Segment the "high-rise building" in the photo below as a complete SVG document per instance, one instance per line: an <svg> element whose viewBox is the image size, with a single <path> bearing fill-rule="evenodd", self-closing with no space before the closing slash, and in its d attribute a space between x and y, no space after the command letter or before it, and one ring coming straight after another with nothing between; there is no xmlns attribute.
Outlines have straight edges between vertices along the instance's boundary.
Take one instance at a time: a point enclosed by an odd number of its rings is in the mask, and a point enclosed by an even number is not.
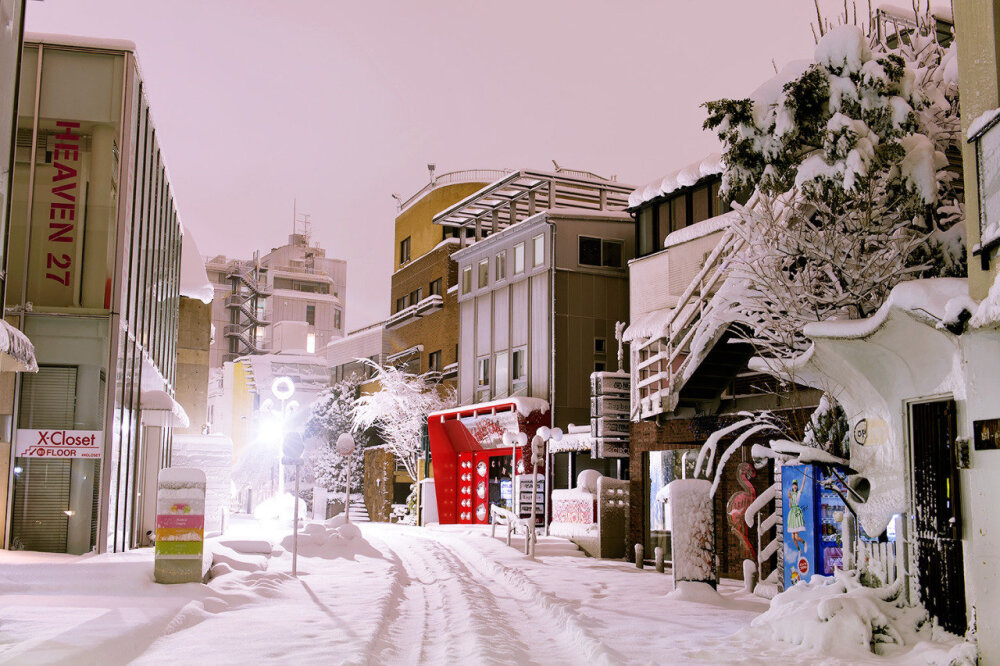
<svg viewBox="0 0 1000 666"><path fill-rule="evenodd" d="M174 399L182 232L132 42L29 34L24 42L7 260L6 314L34 343L39 373L21 375L14 389L12 412L15 431L5 546L57 552L120 551L141 543L155 516L156 477L160 468L169 464L173 425L187 426L186 416Z"/></svg>
<svg viewBox="0 0 1000 666"><path fill-rule="evenodd" d="M311 242L308 232L290 234L288 244L273 249L262 257L257 254L250 260L234 259L219 255L207 260L206 267L216 291L213 307L214 340L210 355L210 367L217 368L242 356L290 348L276 334L277 324L284 322L304 322L307 328L304 340L296 342L301 348L295 350L313 354L334 339L345 335L346 261L327 257L325 249Z"/></svg>

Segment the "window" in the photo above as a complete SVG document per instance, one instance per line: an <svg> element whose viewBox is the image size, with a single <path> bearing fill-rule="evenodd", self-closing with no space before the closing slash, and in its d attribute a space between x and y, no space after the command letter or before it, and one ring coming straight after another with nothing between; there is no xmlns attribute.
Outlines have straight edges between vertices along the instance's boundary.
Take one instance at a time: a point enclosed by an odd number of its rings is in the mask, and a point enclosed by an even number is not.
<svg viewBox="0 0 1000 666"><path fill-rule="evenodd" d="M422 299L422 288L419 288L409 293L409 300L410 304L415 304L419 303Z"/></svg>
<svg viewBox="0 0 1000 666"><path fill-rule="evenodd" d="M601 266L601 239L583 236L579 236L579 265L597 266Z"/></svg>
<svg viewBox="0 0 1000 666"><path fill-rule="evenodd" d="M514 248L514 275L519 274L524 272L525 268L525 248L524 243L518 243Z"/></svg>
<svg viewBox="0 0 1000 666"><path fill-rule="evenodd" d="M489 357L481 357L478 361L477 385L480 387L489 386L490 382L490 362Z"/></svg>
<svg viewBox="0 0 1000 666"><path fill-rule="evenodd" d="M657 234L654 222L654 207L648 206L639 211L637 217L637 235L638 255L642 256L653 253L656 249Z"/></svg>
<svg viewBox="0 0 1000 666"><path fill-rule="evenodd" d="M472 269L469 265L463 269L462 276L462 293L466 294L470 293L471 289L472 281Z"/></svg>
<svg viewBox="0 0 1000 666"><path fill-rule="evenodd" d="M598 361L594 363L594 371L597 372L603 372L605 369L605 363L600 361Z"/></svg>
<svg viewBox="0 0 1000 666"><path fill-rule="evenodd" d="M533 262L532 266L535 267L541 266L544 262L544 235L540 234L532 239L533 247Z"/></svg>
<svg viewBox="0 0 1000 666"><path fill-rule="evenodd" d="M429 295L433 296L437 295L439 296L443 294L443 278L439 278L430 282L429 291Z"/></svg>
<svg viewBox="0 0 1000 666"><path fill-rule="evenodd" d="M618 268L623 267L623 245L622 241L579 236L579 264L587 266L598 266Z"/></svg>
<svg viewBox="0 0 1000 666"><path fill-rule="evenodd" d="M606 339L602 338L595 338L594 343L594 350L595 354L602 354L606 353Z"/></svg>
<svg viewBox="0 0 1000 666"><path fill-rule="evenodd" d="M315 353L316 344L316 337L314 333L307 333L306 349L307 353Z"/></svg>
<svg viewBox="0 0 1000 666"><path fill-rule="evenodd" d="M314 326L315 324L315 305L307 304L306 307L305 319L307 324Z"/></svg>
<svg viewBox="0 0 1000 666"><path fill-rule="evenodd" d="M488 286L489 278L489 258L480 260L478 267L478 288L483 288Z"/></svg>
<svg viewBox="0 0 1000 666"><path fill-rule="evenodd" d="M524 384L527 378L526 369L526 348L514 349L512 353L511 376L515 388L520 384Z"/></svg>
<svg viewBox="0 0 1000 666"><path fill-rule="evenodd" d="M342 329L342 311L338 309L334 309L334 328L338 330Z"/></svg>
<svg viewBox="0 0 1000 666"><path fill-rule="evenodd" d="M408 307L408 296L404 296L396 299L396 312L399 312Z"/></svg>
<svg viewBox="0 0 1000 666"><path fill-rule="evenodd" d="M495 379L493 387L495 396L500 397L507 395L509 391L508 386L509 377L508 354L505 350L504 352L499 352L495 355L494 364Z"/></svg>
<svg viewBox="0 0 1000 666"><path fill-rule="evenodd" d="M623 244L621 241L609 240L602 240L602 266L606 267L623 268Z"/></svg>
<svg viewBox="0 0 1000 666"><path fill-rule="evenodd" d="M506 250L503 250L496 255L495 262L495 280L499 281L506 279Z"/></svg>
<svg viewBox="0 0 1000 666"><path fill-rule="evenodd" d="M404 264L410 260L410 237L407 237L400 242L400 256L399 263Z"/></svg>
<svg viewBox="0 0 1000 666"><path fill-rule="evenodd" d="M442 368L441 361L441 352L442 351L438 350L430 353L428 357L428 370L434 372L440 372Z"/></svg>

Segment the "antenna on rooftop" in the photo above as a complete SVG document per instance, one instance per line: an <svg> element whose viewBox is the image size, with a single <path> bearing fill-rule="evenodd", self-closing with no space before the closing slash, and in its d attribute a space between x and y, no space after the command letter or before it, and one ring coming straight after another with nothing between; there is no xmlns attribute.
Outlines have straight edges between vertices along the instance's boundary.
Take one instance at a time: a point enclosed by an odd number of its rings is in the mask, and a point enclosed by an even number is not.
<svg viewBox="0 0 1000 666"><path fill-rule="evenodd" d="M304 240L304 244L308 246L311 236L311 215L304 213L301 214L297 212L297 200L293 199L293 235L301 235Z"/></svg>

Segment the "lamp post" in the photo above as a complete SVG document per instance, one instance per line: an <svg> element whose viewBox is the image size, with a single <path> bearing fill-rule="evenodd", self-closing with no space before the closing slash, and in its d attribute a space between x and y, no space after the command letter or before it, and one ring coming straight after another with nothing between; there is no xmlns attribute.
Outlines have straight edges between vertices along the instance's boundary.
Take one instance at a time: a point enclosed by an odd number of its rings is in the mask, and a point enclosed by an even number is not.
<svg viewBox="0 0 1000 666"><path fill-rule="evenodd" d="M271 387L271 391L275 398L280 401L280 407L275 418L277 422L276 428L280 430L279 439L283 433L284 425L289 415L298 405L296 401L288 402L295 392L295 385L291 378L286 376L281 376L275 378L272 382ZM283 466L279 459L279 464L278 495L283 496L284 492L285 482ZM276 411L272 409L272 414Z"/></svg>
<svg viewBox="0 0 1000 666"><path fill-rule="evenodd" d="M339 454L345 457L346 461L345 505L344 503L345 518L345 522L350 523L349 509L350 497L350 461L350 457L354 451L355 447L355 439L348 433L344 433L339 436L336 445L336 449Z"/></svg>

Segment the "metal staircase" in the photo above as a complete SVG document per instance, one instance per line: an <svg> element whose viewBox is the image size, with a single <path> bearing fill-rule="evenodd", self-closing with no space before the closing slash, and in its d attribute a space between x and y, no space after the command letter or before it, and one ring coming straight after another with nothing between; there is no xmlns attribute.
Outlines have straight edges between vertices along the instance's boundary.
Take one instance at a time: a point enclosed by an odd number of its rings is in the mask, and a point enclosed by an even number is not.
<svg viewBox="0 0 1000 666"><path fill-rule="evenodd" d="M232 291L224 303L230 314L230 323L225 326L223 334L229 341L229 351L224 360L230 361L240 356L263 353L267 350L258 341L258 330L270 323L261 314L264 299L272 294L266 284L266 268L262 266L256 257L250 261L233 260L227 267L227 278L232 286Z"/></svg>
<svg viewBox="0 0 1000 666"><path fill-rule="evenodd" d="M680 406L698 407L717 398L732 378L733 368L745 363L753 355L748 345L723 344L735 336L726 320L713 318L710 314L718 305L712 301L730 272L730 257L742 250L745 240L730 229L726 231L663 323L660 334L647 339L634 341L631 347L633 375L631 404L633 421L650 418L662 413L672 413Z"/></svg>

